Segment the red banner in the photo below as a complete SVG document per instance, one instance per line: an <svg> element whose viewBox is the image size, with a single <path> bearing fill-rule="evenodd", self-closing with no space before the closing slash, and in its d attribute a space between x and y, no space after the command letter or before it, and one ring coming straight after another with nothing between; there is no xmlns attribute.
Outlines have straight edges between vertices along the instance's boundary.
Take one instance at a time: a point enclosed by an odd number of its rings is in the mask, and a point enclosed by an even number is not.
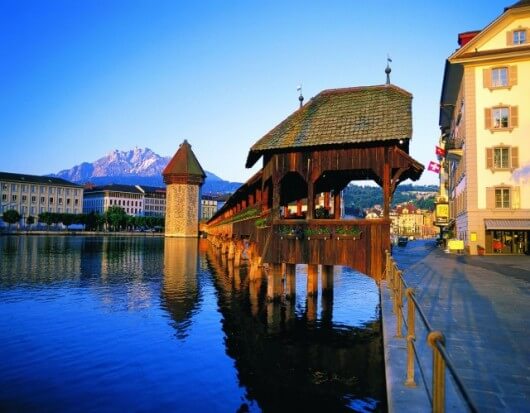
<svg viewBox="0 0 530 413"><path fill-rule="evenodd" d="M442 148L438 146L437 145L435 151L436 155L445 156L446 152L445 149Z"/></svg>

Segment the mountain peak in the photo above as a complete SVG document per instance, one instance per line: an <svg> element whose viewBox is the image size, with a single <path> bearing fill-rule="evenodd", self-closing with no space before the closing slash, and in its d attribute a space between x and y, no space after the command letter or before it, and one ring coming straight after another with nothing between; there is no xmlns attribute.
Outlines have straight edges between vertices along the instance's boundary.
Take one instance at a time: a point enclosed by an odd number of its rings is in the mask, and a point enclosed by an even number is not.
<svg viewBox="0 0 530 413"><path fill-rule="evenodd" d="M113 149L104 156L93 162L84 162L71 168L50 175L62 178L73 182L83 184L90 181L99 184L121 183L126 184L139 184L163 187L162 172L170 160L170 156L164 157L157 154L149 148L141 148L137 146L129 150ZM214 192L231 192L239 187L239 183L228 183L210 172L206 171L207 180L203 188L203 193Z"/></svg>

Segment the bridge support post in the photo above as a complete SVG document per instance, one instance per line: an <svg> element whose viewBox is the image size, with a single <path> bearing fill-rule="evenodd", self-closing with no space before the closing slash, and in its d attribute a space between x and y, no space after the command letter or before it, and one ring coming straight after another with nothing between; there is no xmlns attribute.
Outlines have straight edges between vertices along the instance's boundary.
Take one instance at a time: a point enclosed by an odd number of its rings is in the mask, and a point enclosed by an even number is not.
<svg viewBox="0 0 530 413"><path fill-rule="evenodd" d="M296 292L296 264L290 264L286 263L285 266L286 281L285 288L285 294L286 298L290 299L294 299Z"/></svg>
<svg viewBox="0 0 530 413"><path fill-rule="evenodd" d="M332 265L322 265L322 290L323 292L328 291L333 291L334 281L334 266Z"/></svg>
<svg viewBox="0 0 530 413"><path fill-rule="evenodd" d="M276 263L271 265L267 275L267 300L272 301L278 300L281 296L283 291L282 264Z"/></svg>
<svg viewBox="0 0 530 413"><path fill-rule="evenodd" d="M229 260L233 260L234 259L235 251L235 242L232 240L228 242L228 249L227 254L228 252L228 258Z"/></svg>
<svg viewBox="0 0 530 413"><path fill-rule="evenodd" d="M314 264L308 264L307 271L307 294L308 296L313 295L318 295L318 265Z"/></svg>
<svg viewBox="0 0 530 413"><path fill-rule="evenodd" d="M240 267L242 254L243 250L242 246L240 242L236 242L234 248L234 267L236 268Z"/></svg>

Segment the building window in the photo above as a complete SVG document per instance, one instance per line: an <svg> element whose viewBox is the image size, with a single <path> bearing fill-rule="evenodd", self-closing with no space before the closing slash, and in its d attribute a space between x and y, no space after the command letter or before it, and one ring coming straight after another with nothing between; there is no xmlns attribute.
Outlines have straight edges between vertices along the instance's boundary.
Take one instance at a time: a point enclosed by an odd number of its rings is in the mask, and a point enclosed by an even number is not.
<svg viewBox="0 0 530 413"><path fill-rule="evenodd" d="M12 184L11 186L11 190L14 192L18 191L17 190L17 186L16 184Z"/></svg>
<svg viewBox="0 0 530 413"><path fill-rule="evenodd" d="M58 198L58 204L61 205L63 204L63 198Z"/></svg>
<svg viewBox="0 0 530 413"><path fill-rule="evenodd" d="M22 186L21 184L21 188L22 192L27 192L27 185L23 184Z"/></svg>
<svg viewBox="0 0 530 413"><path fill-rule="evenodd" d="M501 67L499 68L495 68L491 70L491 83L492 87L507 87L508 85L508 68L506 67Z"/></svg>
<svg viewBox="0 0 530 413"><path fill-rule="evenodd" d="M40 197L40 202L43 203L45 202L45 197Z"/></svg>
<svg viewBox="0 0 530 413"><path fill-rule="evenodd" d="M493 128L497 129L504 128L508 128L509 126L509 108L507 107L499 107L497 108L493 108L492 111L492 116Z"/></svg>
<svg viewBox="0 0 530 413"><path fill-rule="evenodd" d="M36 196L32 196L31 198L31 202L34 203L36 203Z"/></svg>
<svg viewBox="0 0 530 413"><path fill-rule="evenodd" d="M510 161L509 154L510 156L510 151L508 147L498 147L493 149L493 167L496 169L506 169L510 168Z"/></svg>
<svg viewBox="0 0 530 413"><path fill-rule="evenodd" d="M53 204L54 200L54 198L52 197L49 198L49 203L52 204Z"/></svg>
<svg viewBox="0 0 530 413"><path fill-rule="evenodd" d="M518 106L499 106L492 108L485 108L485 128L490 130L491 132L502 131L510 131L514 128L518 126Z"/></svg>
<svg viewBox="0 0 530 413"><path fill-rule="evenodd" d="M12 195L12 202L16 202L17 200L17 195Z"/></svg>
<svg viewBox="0 0 530 413"><path fill-rule="evenodd" d="M527 40L526 31L527 30L514 30L513 33L513 44L516 45L525 44Z"/></svg>
<svg viewBox="0 0 530 413"><path fill-rule="evenodd" d="M7 201L7 194L2 194L2 201Z"/></svg>
<svg viewBox="0 0 530 413"><path fill-rule="evenodd" d="M2 183L2 190L3 190L7 191L8 189L8 185L6 183Z"/></svg>
<svg viewBox="0 0 530 413"><path fill-rule="evenodd" d="M22 195L22 202L25 203L27 202L27 196L26 195Z"/></svg>
<svg viewBox="0 0 530 413"><path fill-rule="evenodd" d="M510 189L508 188L496 188L495 191L495 208L510 208Z"/></svg>

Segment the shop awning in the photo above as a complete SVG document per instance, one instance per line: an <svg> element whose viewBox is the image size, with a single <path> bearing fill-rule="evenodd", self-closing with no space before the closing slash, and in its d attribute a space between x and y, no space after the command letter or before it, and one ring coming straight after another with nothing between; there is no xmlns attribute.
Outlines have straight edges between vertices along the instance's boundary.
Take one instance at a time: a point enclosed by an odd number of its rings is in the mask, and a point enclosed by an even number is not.
<svg viewBox="0 0 530 413"><path fill-rule="evenodd" d="M484 221L487 230L530 230L530 219L485 219Z"/></svg>

